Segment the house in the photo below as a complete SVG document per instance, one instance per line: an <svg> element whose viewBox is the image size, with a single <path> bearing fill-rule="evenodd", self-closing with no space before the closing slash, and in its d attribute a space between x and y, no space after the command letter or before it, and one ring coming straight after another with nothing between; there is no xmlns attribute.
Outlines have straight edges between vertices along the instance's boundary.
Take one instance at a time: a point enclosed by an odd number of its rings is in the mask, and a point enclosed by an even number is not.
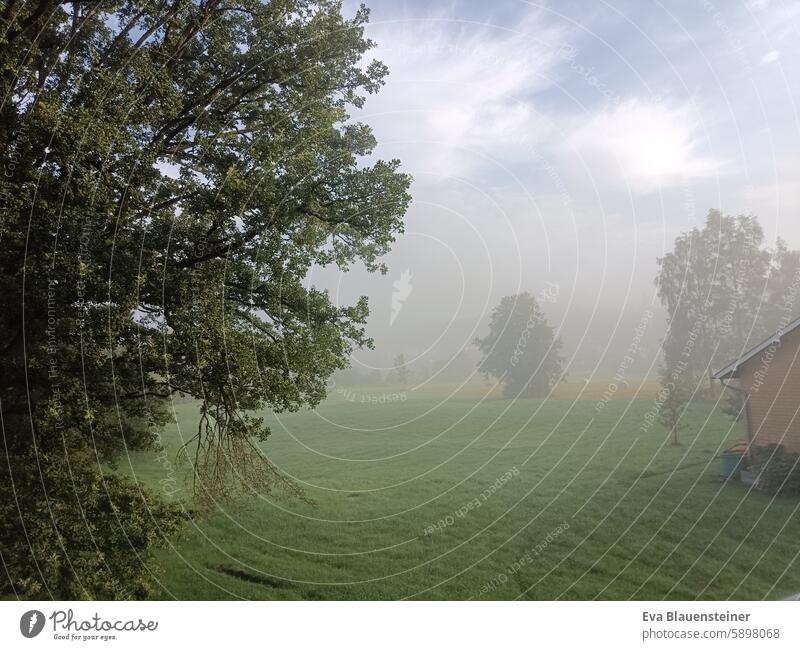
<svg viewBox="0 0 800 650"><path fill-rule="evenodd" d="M715 379L719 379L725 386L742 392L745 399L744 419L749 443L753 446L782 445L787 452L800 453L800 318L798 318L711 376ZM729 385L729 380L737 380L737 385Z"/></svg>

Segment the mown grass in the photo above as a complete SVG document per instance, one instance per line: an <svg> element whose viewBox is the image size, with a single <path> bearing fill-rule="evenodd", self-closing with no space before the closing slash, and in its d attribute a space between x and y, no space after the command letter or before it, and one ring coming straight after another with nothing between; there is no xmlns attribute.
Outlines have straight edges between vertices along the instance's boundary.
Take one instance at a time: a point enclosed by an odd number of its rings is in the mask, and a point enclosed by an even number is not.
<svg viewBox="0 0 800 650"><path fill-rule="evenodd" d="M314 505L259 495L199 518L156 559L164 598L195 599L517 599L776 599L800 591L798 501L752 492L740 484L724 484L718 477L717 453L743 436L740 427L708 406L692 406L681 447L670 446L666 431L658 425L641 429L653 400L611 401L598 411L594 400L506 400L437 391L422 395L389 390L384 402L373 403L379 388L338 393L316 411L269 418L274 433L264 448L275 463L303 486ZM195 404L177 405L177 422L163 434L169 456L135 456L129 467L143 483L174 492L189 503L186 483L172 484L174 455L182 436L191 436L197 421Z"/></svg>

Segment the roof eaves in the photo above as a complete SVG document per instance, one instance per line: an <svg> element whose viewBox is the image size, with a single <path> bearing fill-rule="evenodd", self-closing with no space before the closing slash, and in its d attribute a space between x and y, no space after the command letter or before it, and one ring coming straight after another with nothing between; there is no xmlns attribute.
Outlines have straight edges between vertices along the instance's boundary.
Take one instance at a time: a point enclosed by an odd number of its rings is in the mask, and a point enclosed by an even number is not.
<svg viewBox="0 0 800 650"><path fill-rule="evenodd" d="M755 356L771 345L778 344L785 335L800 326L800 319L799 317L785 327L780 329L768 338L760 343L740 357L712 375L712 379L724 379L736 377L736 371L743 365Z"/></svg>

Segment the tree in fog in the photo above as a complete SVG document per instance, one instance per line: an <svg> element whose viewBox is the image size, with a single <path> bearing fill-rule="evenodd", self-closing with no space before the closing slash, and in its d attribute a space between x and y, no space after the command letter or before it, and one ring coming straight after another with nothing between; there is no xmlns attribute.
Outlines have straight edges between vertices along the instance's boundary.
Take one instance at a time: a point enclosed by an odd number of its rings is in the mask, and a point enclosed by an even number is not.
<svg viewBox="0 0 800 650"><path fill-rule="evenodd" d="M408 368L407 362L403 353L401 353L394 358L392 370L388 373L387 380L389 383L406 386L409 380L410 372Z"/></svg>
<svg viewBox="0 0 800 650"><path fill-rule="evenodd" d="M675 240L673 250L658 260L659 270L656 282L659 297L668 314L668 329L664 344L665 365L673 372L677 370L685 383L710 382L710 372L722 364L735 358L762 338L780 326L781 314L786 312L786 295L794 282L799 266L796 252L788 251L780 240L773 251L765 246L763 232L755 216L723 216L719 211L711 210L702 229L696 228L682 234Z"/></svg>
<svg viewBox="0 0 800 650"><path fill-rule="evenodd" d="M488 336L474 340L483 357L478 367L484 375L496 377L503 385L503 393L507 398L544 396L563 374L563 360L560 354L562 344L547 321L544 313L533 295L526 293L504 297L491 314Z"/></svg>
<svg viewBox="0 0 800 650"><path fill-rule="evenodd" d="M789 249L784 241L779 238L771 255L769 276L762 306L762 317L766 324L766 328L770 333L786 325L800 315L800 251Z"/></svg>
<svg viewBox="0 0 800 650"><path fill-rule="evenodd" d="M146 563L151 547L176 527L178 509L108 469L130 450L155 450L174 394L198 399L198 422L186 447L198 498L212 500L238 495L243 482L250 492L293 487L270 463L258 445L270 433L255 409L294 410L320 402L332 372L345 367L351 350L372 343L363 329L369 312L365 297L344 307L305 283L312 266L363 264L375 271L402 227L410 179L398 171L399 162L369 159L376 142L368 127L350 119L349 112L382 86L387 70L379 61L361 61L373 44L363 35L369 12L362 6L348 20L338 0L146 0L96 0L6 2L0 23L0 147L5 163L0 209L0 340L0 406L5 437L0 460L1 596L46 599L143 597L152 581Z"/></svg>

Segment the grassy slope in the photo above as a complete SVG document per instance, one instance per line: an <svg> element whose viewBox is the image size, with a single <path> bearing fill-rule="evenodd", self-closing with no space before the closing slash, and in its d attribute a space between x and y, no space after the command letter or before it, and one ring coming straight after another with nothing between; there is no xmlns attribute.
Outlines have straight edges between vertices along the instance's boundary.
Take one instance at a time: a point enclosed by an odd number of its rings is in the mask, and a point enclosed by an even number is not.
<svg viewBox="0 0 800 650"><path fill-rule="evenodd" d="M594 401L480 401L474 396L417 398L386 404L362 404L360 393L329 400L318 412L271 418L275 431L266 448L275 463L303 483L316 506L261 497L201 520L159 557L165 598L347 599L445 598L616 599L739 599L776 598L800 590L800 563L794 561L800 530L798 502L749 492L740 485L721 485L715 454L743 434L724 417L695 406L690 416L692 427L679 448L663 444L667 434L657 425L644 434L638 429L652 402L611 403L597 415ZM167 475L169 467L144 457L132 458L136 474L152 486ZM463 517L455 514L512 467L520 472ZM189 435L196 423L196 407L185 403L176 407L182 431ZM174 426L164 435L171 451L177 449L178 435ZM425 529L451 516L453 523L427 535ZM551 535L564 521L570 525L564 533Z"/></svg>

